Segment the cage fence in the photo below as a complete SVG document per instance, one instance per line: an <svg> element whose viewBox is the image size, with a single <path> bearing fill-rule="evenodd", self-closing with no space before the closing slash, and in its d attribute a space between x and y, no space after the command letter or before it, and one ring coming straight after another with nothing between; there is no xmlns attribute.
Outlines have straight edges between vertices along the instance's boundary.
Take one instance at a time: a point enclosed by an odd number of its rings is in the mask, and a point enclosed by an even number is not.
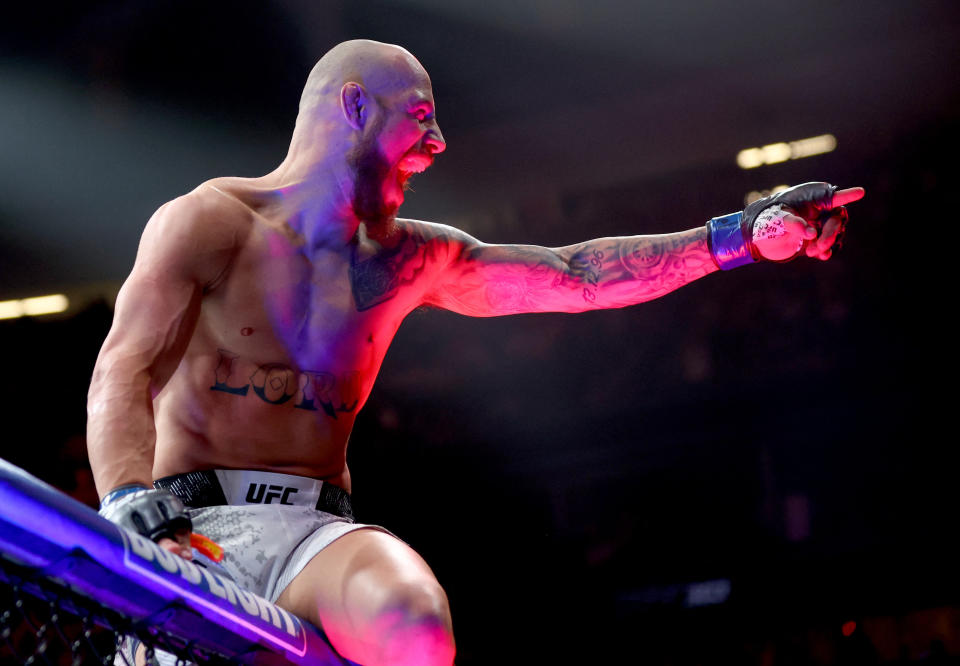
<svg viewBox="0 0 960 666"><path fill-rule="evenodd" d="M78 592L63 582L48 576L42 571L21 566L0 556L0 664L39 664L79 666L89 664L123 664L133 666L136 662L136 645L142 645L139 663L188 664L231 664L233 660L171 633L163 627L163 613L147 621L135 621L93 599Z"/></svg>

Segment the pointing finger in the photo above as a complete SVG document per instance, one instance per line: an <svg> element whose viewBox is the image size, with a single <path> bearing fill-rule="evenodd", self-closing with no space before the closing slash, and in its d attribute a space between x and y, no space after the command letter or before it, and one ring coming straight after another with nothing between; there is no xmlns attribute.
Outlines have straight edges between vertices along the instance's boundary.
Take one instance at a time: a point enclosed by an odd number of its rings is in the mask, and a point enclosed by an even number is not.
<svg viewBox="0 0 960 666"><path fill-rule="evenodd" d="M864 188L860 187L855 187L836 191L833 196L832 201L831 208L836 208L856 201L862 198L865 194Z"/></svg>

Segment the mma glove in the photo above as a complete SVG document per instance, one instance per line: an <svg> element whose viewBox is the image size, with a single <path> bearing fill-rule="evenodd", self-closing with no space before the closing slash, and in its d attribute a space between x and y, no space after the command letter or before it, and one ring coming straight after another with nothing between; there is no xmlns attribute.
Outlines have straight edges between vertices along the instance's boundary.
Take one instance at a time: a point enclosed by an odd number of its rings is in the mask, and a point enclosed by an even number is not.
<svg viewBox="0 0 960 666"><path fill-rule="evenodd" d="M833 210L832 204L836 186L820 182L812 182L798 185L752 202L743 211L711 219L707 224L708 246L714 260L721 269L727 270L765 259L754 244L754 227L758 217L766 210L775 207L786 209L822 229L821 220ZM785 260L791 260L801 253L802 244L795 255Z"/></svg>
<svg viewBox="0 0 960 666"><path fill-rule="evenodd" d="M166 489L150 489L138 484L120 487L109 493L102 500L99 514L114 523L138 533L154 541L164 538L176 539L177 532L192 531L192 523L181 500Z"/></svg>

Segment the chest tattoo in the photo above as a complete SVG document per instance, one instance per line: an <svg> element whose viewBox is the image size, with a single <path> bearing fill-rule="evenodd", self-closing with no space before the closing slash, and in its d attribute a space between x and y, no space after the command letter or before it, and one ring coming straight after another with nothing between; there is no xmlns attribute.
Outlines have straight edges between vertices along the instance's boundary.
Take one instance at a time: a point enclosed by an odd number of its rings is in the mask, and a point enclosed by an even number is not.
<svg viewBox="0 0 960 666"><path fill-rule="evenodd" d="M400 288L415 281L425 268L426 262L426 254L420 251L420 245L413 239L408 237L392 248L384 248L368 259L358 259L356 247L352 254L349 273L353 297L358 311L368 310L395 297Z"/></svg>

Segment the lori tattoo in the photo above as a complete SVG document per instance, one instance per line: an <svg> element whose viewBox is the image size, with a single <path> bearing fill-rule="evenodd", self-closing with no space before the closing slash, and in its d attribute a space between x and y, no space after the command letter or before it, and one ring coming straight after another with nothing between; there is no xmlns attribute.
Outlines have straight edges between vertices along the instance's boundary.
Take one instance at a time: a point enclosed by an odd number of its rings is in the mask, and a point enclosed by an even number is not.
<svg viewBox="0 0 960 666"><path fill-rule="evenodd" d="M273 363L256 365L225 349L218 349L219 360L214 372L214 382L210 389L239 397L247 397L251 389L259 400L272 405L292 404L292 408L313 411L323 410L329 417L336 419L338 413L349 413L355 411L359 403L361 390L360 372L348 372L337 375L328 372L308 371L297 372L285 364Z"/></svg>

